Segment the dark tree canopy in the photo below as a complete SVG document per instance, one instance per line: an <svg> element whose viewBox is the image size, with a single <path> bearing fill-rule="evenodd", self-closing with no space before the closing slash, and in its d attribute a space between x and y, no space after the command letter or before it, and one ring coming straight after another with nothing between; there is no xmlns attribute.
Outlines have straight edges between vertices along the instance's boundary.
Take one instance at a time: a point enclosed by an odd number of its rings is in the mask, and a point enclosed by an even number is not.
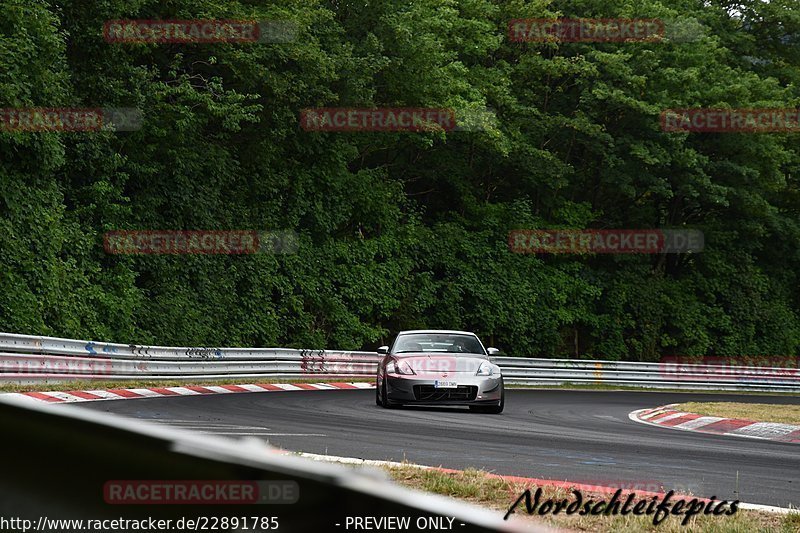
<svg viewBox="0 0 800 533"><path fill-rule="evenodd" d="M115 0L100 2L10 0L0 4L0 107L135 107L143 111L143 128L130 132L58 133L0 132L0 331L170 345L280 346L347 349L374 348L400 328L471 329L513 356L655 360L664 355L797 355L800 351L800 143L793 133L666 133L660 128L660 111L670 108L797 108L800 101L800 8L795 1L647 0L512 1L468 0L254 2ZM693 228L705 233L705 251L694 254L622 255L534 255L509 252L508 231L523 228ZM297 253L240 255L108 255L103 248L103 233L119 229L290 229L300 236ZM297 39L283 44L109 44L103 37L104 22L115 19L189 19L193 18L285 20L298 24ZM429 107L494 111L495 120L475 131L310 133L299 126L299 110L317 107ZM672 38L661 42L561 43L512 42L507 35L509 19L558 17L655 17L697 32L693 39Z"/></svg>

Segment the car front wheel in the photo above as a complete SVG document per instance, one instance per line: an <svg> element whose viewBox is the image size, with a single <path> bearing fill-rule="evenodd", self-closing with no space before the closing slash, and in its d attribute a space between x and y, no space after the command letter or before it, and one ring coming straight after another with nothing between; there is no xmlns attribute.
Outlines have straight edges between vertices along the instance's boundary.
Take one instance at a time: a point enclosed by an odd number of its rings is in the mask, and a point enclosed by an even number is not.
<svg viewBox="0 0 800 533"><path fill-rule="evenodd" d="M492 414L499 414L503 412L504 408L504 387L501 383L501 398L497 405L485 406L470 406L470 410L481 413Z"/></svg>
<svg viewBox="0 0 800 533"><path fill-rule="evenodd" d="M387 388L386 380L384 379L381 389L381 404L384 408L391 409L395 408L400 407L400 404L397 404L388 399Z"/></svg>

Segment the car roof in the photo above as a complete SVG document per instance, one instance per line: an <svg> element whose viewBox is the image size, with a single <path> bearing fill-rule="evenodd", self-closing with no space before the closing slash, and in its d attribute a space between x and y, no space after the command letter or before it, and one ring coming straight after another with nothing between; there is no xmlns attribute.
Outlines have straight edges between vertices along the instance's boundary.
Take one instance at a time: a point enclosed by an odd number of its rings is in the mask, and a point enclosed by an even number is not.
<svg viewBox="0 0 800 533"><path fill-rule="evenodd" d="M411 334L459 334L466 335L477 336L475 333L466 331L450 330L408 330L399 332L398 335Z"/></svg>

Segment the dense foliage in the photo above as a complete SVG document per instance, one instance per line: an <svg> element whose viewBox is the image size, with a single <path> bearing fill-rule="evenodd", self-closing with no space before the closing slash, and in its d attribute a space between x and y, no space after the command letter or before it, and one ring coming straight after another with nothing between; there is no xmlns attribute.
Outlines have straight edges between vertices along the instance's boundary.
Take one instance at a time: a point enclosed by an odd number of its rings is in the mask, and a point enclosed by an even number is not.
<svg viewBox="0 0 800 533"><path fill-rule="evenodd" d="M353 349L375 347L401 328L434 327L474 330L511 355L654 360L665 354L800 354L800 147L797 134L664 133L658 121L662 109L686 107L797 107L800 102L800 8L795 0L582 0L574 1L468 0L294 1L126 0L6 0L0 3L0 107L137 107L144 112L143 128L130 133L0 133L0 330L114 341L184 345L296 346ZM705 251L698 254L644 255L527 255L510 253L506 241L512 228L695 228L705 232ZM108 256L103 249L102 233L116 229L263 229L290 228L301 236L297 254ZM403 133L312 133L299 128L299 109L320 106L492 108L498 120L482 131ZM297 40L283 44L108 44L102 34L107 19L167 19L216 18L296 21L300 29ZM508 19L557 17L656 17L703 29L696 38L643 43L515 43L507 38Z"/></svg>

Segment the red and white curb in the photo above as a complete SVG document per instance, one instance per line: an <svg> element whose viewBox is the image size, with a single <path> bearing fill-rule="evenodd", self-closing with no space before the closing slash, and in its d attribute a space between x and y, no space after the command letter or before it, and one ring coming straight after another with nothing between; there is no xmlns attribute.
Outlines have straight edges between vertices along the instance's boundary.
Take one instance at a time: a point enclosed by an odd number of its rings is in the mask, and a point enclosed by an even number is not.
<svg viewBox="0 0 800 533"><path fill-rule="evenodd" d="M679 411L673 408L678 404L672 404L650 409L641 409L629 413L629 419L636 422L674 429L712 434L750 438L800 444L800 426L780 423L758 422L750 420L707 416Z"/></svg>
<svg viewBox="0 0 800 533"><path fill-rule="evenodd" d="M0 394L0 397L13 397L46 403L70 403L94 401L201 395L247 393L279 392L309 390L345 390L374 388L374 383L360 382L350 383L315 383L216 385L138 388L120 388L101 390L83 390L11 393Z"/></svg>

